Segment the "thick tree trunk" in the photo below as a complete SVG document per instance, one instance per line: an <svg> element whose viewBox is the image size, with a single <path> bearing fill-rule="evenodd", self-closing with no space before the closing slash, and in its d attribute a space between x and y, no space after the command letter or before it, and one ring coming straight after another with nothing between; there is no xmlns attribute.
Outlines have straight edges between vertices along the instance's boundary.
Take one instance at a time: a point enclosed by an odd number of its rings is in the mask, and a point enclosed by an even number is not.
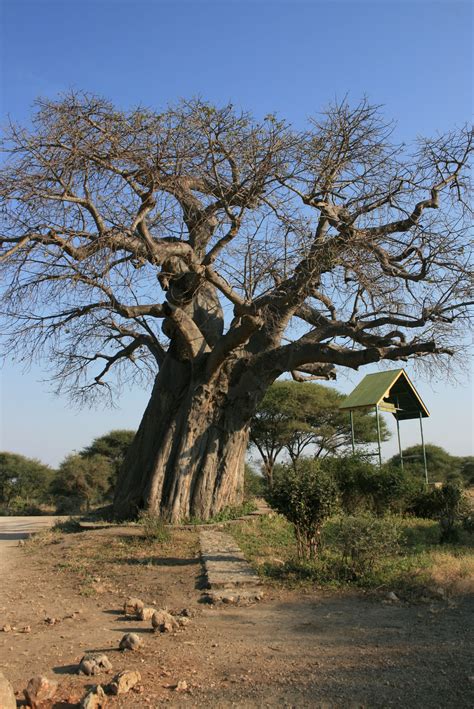
<svg viewBox="0 0 474 709"><path fill-rule="evenodd" d="M179 522L194 517L208 519L225 507L241 503L243 495L244 461L248 438L248 428L235 401L230 403L227 396L227 381L223 376L212 384L204 384L193 376L190 364L168 357L158 375L152 394L135 439L130 448L118 478L114 503L114 514L121 519L134 517L141 508L172 522Z"/></svg>

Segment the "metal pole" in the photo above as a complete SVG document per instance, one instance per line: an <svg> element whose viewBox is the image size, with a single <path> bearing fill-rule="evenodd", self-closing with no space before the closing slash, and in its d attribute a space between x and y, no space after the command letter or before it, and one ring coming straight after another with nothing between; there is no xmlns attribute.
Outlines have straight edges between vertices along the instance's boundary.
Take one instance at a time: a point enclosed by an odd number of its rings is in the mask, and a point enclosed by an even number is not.
<svg viewBox="0 0 474 709"><path fill-rule="evenodd" d="M425 477L425 482L427 486L429 485L428 476L427 464L426 451L423 432L422 415L421 411L419 415L420 421L420 427L421 437L423 456L424 467Z"/></svg>
<svg viewBox="0 0 474 709"><path fill-rule="evenodd" d="M352 450L352 454L355 455L355 446L354 425L353 412L354 411L350 410L350 416L351 434Z"/></svg>
<svg viewBox="0 0 474 709"><path fill-rule="evenodd" d="M376 410L376 420L377 426L378 448L379 462L380 468L382 465L381 444L380 424L379 417L379 408L377 404L375 408Z"/></svg>
<svg viewBox="0 0 474 709"><path fill-rule="evenodd" d="M404 466L403 455L402 451L400 433L399 421L398 416L396 416L397 429L398 443L399 447L400 463L401 469L403 472Z"/></svg>

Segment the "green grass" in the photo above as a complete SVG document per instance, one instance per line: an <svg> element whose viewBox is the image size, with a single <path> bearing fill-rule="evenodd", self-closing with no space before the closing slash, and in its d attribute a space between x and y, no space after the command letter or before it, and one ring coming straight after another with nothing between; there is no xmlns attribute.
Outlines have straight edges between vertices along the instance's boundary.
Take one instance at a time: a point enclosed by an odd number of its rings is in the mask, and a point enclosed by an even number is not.
<svg viewBox="0 0 474 709"><path fill-rule="evenodd" d="M374 564L355 574L352 566L343 557L338 541L340 517L331 518L324 526L322 533L322 548L317 559L310 561L300 561L297 557L292 525L279 515L263 517L237 525L229 526L228 531L232 534L256 569L266 580L279 586L290 587L348 588L353 587L395 591L402 598L413 598L439 594L441 589L447 595L474 591L474 568L473 535L466 532L461 532L460 543L455 545L439 545L439 525L434 521L415 518L393 517L386 520L386 524L397 524L400 530L400 539L397 551L379 557Z"/></svg>

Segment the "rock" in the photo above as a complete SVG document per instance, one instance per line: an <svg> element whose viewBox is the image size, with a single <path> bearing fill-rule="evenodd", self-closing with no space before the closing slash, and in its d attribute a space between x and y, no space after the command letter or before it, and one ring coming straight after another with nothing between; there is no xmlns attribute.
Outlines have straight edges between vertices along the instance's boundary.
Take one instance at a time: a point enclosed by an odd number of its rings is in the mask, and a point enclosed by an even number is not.
<svg viewBox="0 0 474 709"><path fill-rule="evenodd" d="M10 632L12 631L12 627L8 624L6 624L1 628L2 632Z"/></svg>
<svg viewBox="0 0 474 709"><path fill-rule="evenodd" d="M141 674L136 671L126 670L117 674L108 686L108 691L114 695L124 694L141 682Z"/></svg>
<svg viewBox="0 0 474 709"><path fill-rule="evenodd" d="M38 676L33 678L29 681L24 693L28 705L34 709L43 705L41 704L51 701L56 693L58 688L58 682L51 680L44 676Z"/></svg>
<svg viewBox="0 0 474 709"><path fill-rule="evenodd" d="M78 669L78 674L84 674L89 676L98 674L104 671L109 671L112 669L112 665L107 656L101 653L86 653L81 660Z"/></svg>
<svg viewBox="0 0 474 709"><path fill-rule="evenodd" d="M444 599L446 598L446 591L444 588L440 587L435 587L437 588L433 589L433 595L437 597L437 598Z"/></svg>
<svg viewBox="0 0 474 709"><path fill-rule="evenodd" d="M230 595L225 594L227 595L221 595L220 600L225 604L233 604L237 603L237 599L234 595L228 594Z"/></svg>
<svg viewBox="0 0 474 709"><path fill-rule="evenodd" d="M177 685L175 687L175 691L179 692L183 692L188 691L188 685L186 681L184 680L180 680L182 681L178 681Z"/></svg>
<svg viewBox="0 0 474 709"><path fill-rule="evenodd" d="M391 601L399 601L399 599L397 595L393 592L391 591L386 594L386 600Z"/></svg>
<svg viewBox="0 0 474 709"><path fill-rule="evenodd" d="M177 616L176 619L180 627L185 627L191 623L191 619L185 616Z"/></svg>
<svg viewBox="0 0 474 709"><path fill-rule="evenodd" d="M4 673L0 672L0 706L3 709L16 709L16 701L12 685L10 683L3 674Z"/></svg>
<svg viewBox="0 0 474 709"><path fill-rule="evenodd" d="M159 610L154 612L151 621L154 632L173 632L179 628L179 624L172 615L168 612L164 610Z"/></svg>
<svg viewBox="0 0 474 709"><path fill-rule="evenodd" d="M81 709L103 709L107 704L108 699L101 685L97 685L97 686L93 688L85 695L80 704Z"/></svg>
<svg viewBox="0 0 474 709"><path fill-rule="evenodd" d="M192 618L195 617L196 614L194 610L189 608L185 608L181 610L177 615L184 617Z"/></svg>
<svg viewBox="0 0 474 709"><path fill-rule="evenodd" d="M138 612L138 617L139 619L144 621L151 620L152 617L156 610L155 608L149 607L142 607Z"/></svg>
<svg viewBox="0 0 474 709"><path fill-rule="evenodd" d="M128 649L134 651L138 650L143 644L143 640L135 633L126 633L122 638L119 645L120 650L126 650Z"/></svg>
<svg viewBox="0 0 474 709"><path fill-rule="evenodd" d="M144 607L144 603L139 599L134 597L130 597L125 600L124 606L124 614L130 616L139 618L139 613Z"/></svg>
<svg viewBox="0 0 474 709"><path fill-rule="evenodd" d="M31 631L31 626L27 625L25 626L23 626L19 631L19 632L24 633L30 633Z"/></svg>

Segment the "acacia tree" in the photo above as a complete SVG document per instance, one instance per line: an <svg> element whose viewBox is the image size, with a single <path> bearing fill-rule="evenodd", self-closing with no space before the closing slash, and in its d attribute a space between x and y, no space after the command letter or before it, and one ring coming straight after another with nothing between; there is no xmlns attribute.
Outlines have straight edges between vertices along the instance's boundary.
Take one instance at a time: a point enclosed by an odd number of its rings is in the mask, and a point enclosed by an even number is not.
<svg viewBox="0 0 474 709"><path fill-rule="evenodd" d="M370 363L452 353L466 327L467 281L465 174L472 140L466 130L421 142L413 154L390 143L390 129L368 103L333 105L302 133L269 115L260 123L228 106L218 109L200 101L183 102L158 114L143 108L124 113L98 97L71 94L58 101L40 101L31 128L10 127L5 142L8 157L0 176L3 307L7 330L6 354L29 358L48 354L59 388L82 400L102 390L111 393L131 376L140 384L147 373L153 380L151 398L119 476L114 505L117 516L133 516L141 507L174 521L192 515L208 517L241 497L249 421L270 383L287 371L298 377L334 378L336 366L356 368Z"/></svg>
<svg viewBox="0 0 474 709"><path fill-rule="evenodd" d="M294 465L306 449L311 446L311 455L315 458L346 452L352 443L351 426L347 412L338 409L346 397L334 388L316 384L308 384L296 381L280 381L272 384L259 404L251 421L250 430L250 442L258 450L263 462L263 471L269 485L273 484L273 470L279 455L286 450ZM366 411L355 411L354 416L355 433L357 443L368 443L377 441L377 425L375 415ZM381 418L379 422L382 440L388 440L389 434L385 421Z"/></svg>

